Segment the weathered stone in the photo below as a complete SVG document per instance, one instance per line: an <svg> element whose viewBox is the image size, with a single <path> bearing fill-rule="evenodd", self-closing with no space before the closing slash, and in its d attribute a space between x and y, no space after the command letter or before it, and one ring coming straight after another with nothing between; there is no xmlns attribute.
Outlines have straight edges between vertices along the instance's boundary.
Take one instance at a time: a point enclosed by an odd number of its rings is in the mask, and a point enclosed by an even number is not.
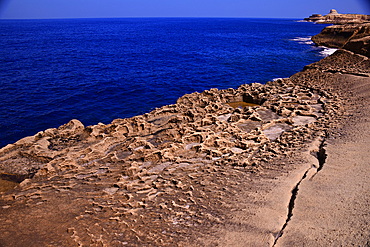
<svg viewBox="0 0 370 247"><path fill-rule="evenodd" d="M241 85L238 89L213 90L185 95L173 105L161 107L141 116L125 119L116 119L110 124L100 124L85 127L76 119L56 129L49 129L0 149L0 174L10 173L25 179L19 186L0 195L2 205L12 205L0 214L3 219L9 219L10 223L3 224L2 233L9 232L16 235L20 228L25 236L32 236L35 228L42 232L42 236L48 236L42 224L35 225L34 220L42 218L53 231L68 233L54 236L64 238L63 245L94 245L97 235L109 245L114 240L140 246L150 243L157 246L176 245L171 239L186 239L190 232L195 235L199 229L207 229L204 224L221 224L219 217L223 217L231 200L260 176L272 176L271 171L284 173L288 164L274 163L275 159L288 156L296 150L305 148L320 131L328 130L329 123L335 126L335 119L340 117L342 107L341 100L325 83L336 74L321 72L340 69L364 74L368 73L368 58L345 51L339 51L330 57L309 66L295 76L263 84ZM231 102L238 102L235 108L231 106ZM58 220L50 222L50 215ZM10 240L14 235L6 235Z"/></svg>

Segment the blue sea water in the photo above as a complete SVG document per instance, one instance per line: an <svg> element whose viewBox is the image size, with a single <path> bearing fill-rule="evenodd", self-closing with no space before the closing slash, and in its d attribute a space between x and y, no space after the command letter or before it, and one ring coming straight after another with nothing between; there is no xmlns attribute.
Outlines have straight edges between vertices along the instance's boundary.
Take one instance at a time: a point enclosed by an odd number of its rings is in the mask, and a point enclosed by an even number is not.
<svg viewBox="0 0 370 247"><path fill-rule="evenodd" d="M317 48L309 41L309 37L320 32L325 26L285 19L153 18L125 18L123 19L76 19L34 20L0 20L0 147L48 128L57 127L75 118L87 125L110 122L116 118L125 118L148 112L157 107L176 102L177 98L185 94L212 88L237 88L240 84L256 82L264 83L277 77L287 77L299 71L306 65L322 58L323 48Z"/></svg>

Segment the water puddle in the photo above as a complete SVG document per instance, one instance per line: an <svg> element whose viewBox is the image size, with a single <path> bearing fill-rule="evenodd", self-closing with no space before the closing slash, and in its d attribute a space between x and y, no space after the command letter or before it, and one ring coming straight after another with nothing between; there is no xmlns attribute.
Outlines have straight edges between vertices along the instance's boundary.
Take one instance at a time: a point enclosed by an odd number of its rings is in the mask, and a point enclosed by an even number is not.
<svg viewBox="0 0 370 247"><path fill-rule="evenodd" d="M238 108L251 107L259 106L259 104L252 103L248 103L243 101L238 101L240 102L234 102L226 103L229 105L234 108Z"/></svg>

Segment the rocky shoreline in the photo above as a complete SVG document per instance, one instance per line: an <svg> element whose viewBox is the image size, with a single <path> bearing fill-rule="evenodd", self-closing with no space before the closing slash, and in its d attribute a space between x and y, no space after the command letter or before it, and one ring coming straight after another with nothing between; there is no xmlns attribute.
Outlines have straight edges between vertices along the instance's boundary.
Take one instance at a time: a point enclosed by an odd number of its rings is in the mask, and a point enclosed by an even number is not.
<svg viewBox="0 0 370 247"><path fill-rule="evenodd" d="M317 45L348 50L358 54L364 55L368 57L370 56L370 15L339 14L336 10L332 9L329 14L324 16L316 14L304 19L307 21L325 24L335 24L325 28L318 34L312 37L312 41Z"/></svg>
<svg viewBox="0 0 370 247"><path fill-rule="evenodd" d="M292 217L296 197L302 181L312 178L323 169L327 155L326 146L328 141L337 138L351 117L349 113L355 107L349 89L339 82L347 76L370 78L370 61L367 56L369 49L362 45L359 53L357 48L346 50L351 42L369 37L367 23L364 31L359 38L359 31L348 41L337 46L340 50L316 63L306 66L303 71L290 77L262 84L241 85L238 89L218 90L214 89L182 96L174 105L164 106L146 114L127 119L117 119L108 125L100 124L86 127L76 119L56 129L49 129L0 149L0 178L11 183L0 192L1 246L218 246L278 246L279 241ZM312 38L316 43L322 45L318 40L330 36L330 42L337 42L333 32L324 29L320 36ZM347 33L345 25L339 33Z"/></svg>
<svg viewBox="0 0 370 247"><path fill-rule="evenodd" d="M304 19L306 21L324 24L356 24L369 23L370 21L370 15L352 14L339 14L336 9L331 9L329 13L327 15L315 14L314 14L309 17Z"/></svg>
<svg viewBox="0 0 370 247"><path fill-rule="evenodd" d="M370 55L370 22L365 24L355 24L335 25L324 28L322 32L312 37L312 39L317 45L330 47L333 48L339 48L351 51L357 54L360 54L369 57Z"/></svg>

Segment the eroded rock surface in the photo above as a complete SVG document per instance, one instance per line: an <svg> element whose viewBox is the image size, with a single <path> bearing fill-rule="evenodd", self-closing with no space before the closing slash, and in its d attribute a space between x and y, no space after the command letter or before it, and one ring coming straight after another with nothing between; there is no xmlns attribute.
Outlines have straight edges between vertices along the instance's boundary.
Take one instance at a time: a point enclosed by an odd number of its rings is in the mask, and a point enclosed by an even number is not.
<svg viewBox="0 0 370 247"><path fill-rule="evenodd" d="M287 160L293 152L304 149L313 139L323 137L328 130L336 127L335 119L341 116L341 100L337 95L312 81L299 83L294 78L259 84L242 85L237 89L218 90L213 89L202 92L185 95L178 100L176 104L162 107L146 114L128 119L116 119L109 125L100 124L86 127L76 119L56 129L49 129L0 149L0 173L24 178L15 189L1 192L0 206L1 230L0 244L7 246L39 246L44 245L67 246L147 246L202 245L197 239L211 233L213 225L222 225L239 193L250 186L252 181L261 176L274 177L282 173L289 162L271 162L275 160Z"/></svg>
<svg viewBox="0 0 370 247"><path fill-rule="evenodd" d="M320 146L317 155L319 162L319 167L311 177L308 172L306 177L298 183L294 192L295 196L294 203L290 203L291 213L282 229L282 233L273 246L369 246L370 231L368 225L370 220L369 207L369 149L369 115L370 79L369 75L370 69L368 58L343 50L335 53L329 57L309 66L303 71L291 77L294 82L307 84L314 82L340 94L343 99L343 106L345 113L340 120L342 127L336 131L336 137L330 134L326 140ZM356 64L360 65L356 72Z"/></svg>

